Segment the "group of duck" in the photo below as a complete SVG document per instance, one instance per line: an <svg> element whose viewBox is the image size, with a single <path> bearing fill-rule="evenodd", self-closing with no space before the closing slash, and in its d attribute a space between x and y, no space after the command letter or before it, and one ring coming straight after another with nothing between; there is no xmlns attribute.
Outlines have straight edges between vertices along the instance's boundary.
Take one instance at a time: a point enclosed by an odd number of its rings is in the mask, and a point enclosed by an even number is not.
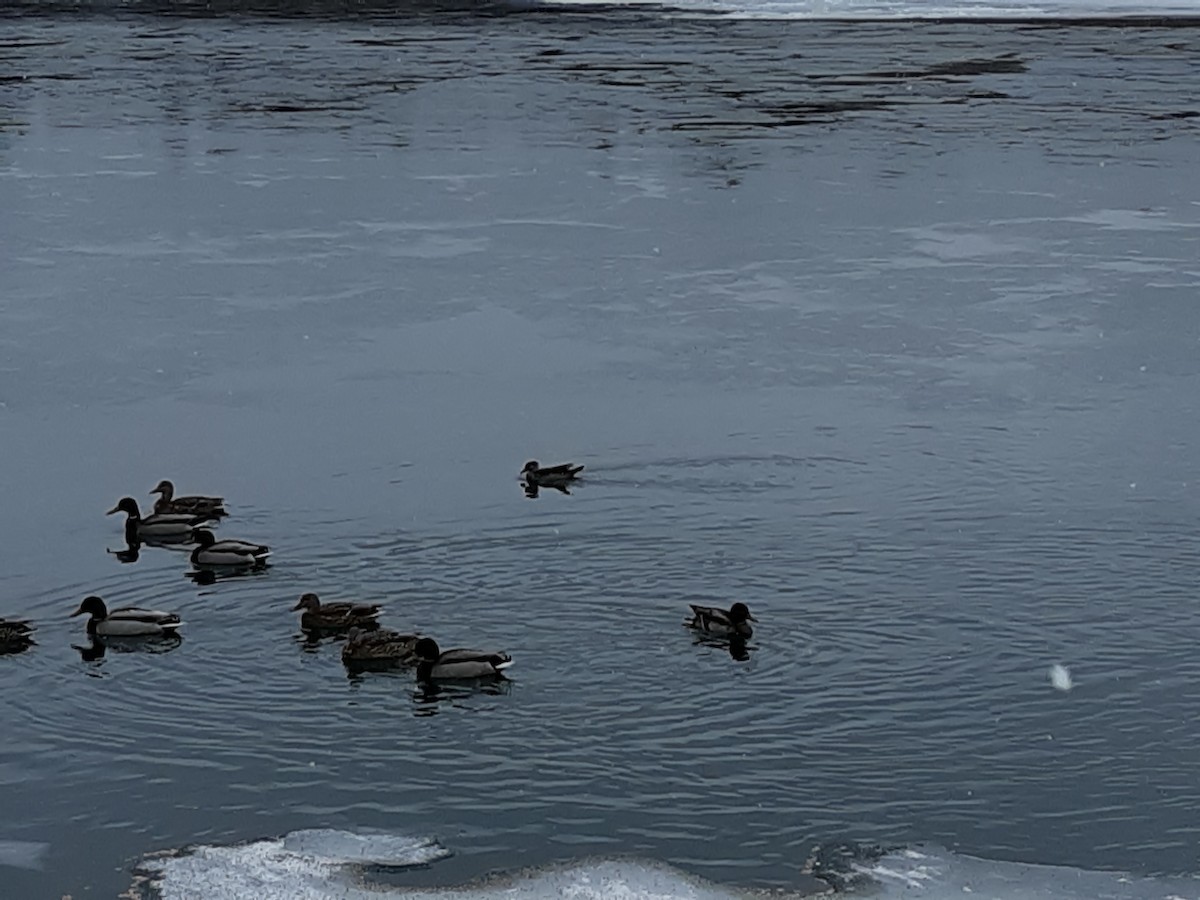
<svg viewBox="0 0 1200 900"><path fill-rule="evenodd" d="M202 496L175 496L173 482L164 479L150 493L159 495L151 515L143 517L134 497L123 497L107 514L125 513L125 537L128 545L135 548L143 542L153 544L196 544L189 557L194 567L257 567L265 565L271 550L266 545L234 539L218 540L210 529L228 514L222 497Z"/></svg>
<svg viewBox="0 0 1200 900"><path fill-rule="evenodd" d="M514 660L505 652L458 648L443 651L432 637L414 633L402 633L379 625L380 605L345 602L322 603L317 594L306 591L292 609L301 613L300 628L312 639L344 634L341 657L349 668L414 667L419 680L499 678ZM193 567L204 570L246 570L266 567L270 549L266 545L234 539L218 540L211 530L227 514L223 497L175 495L173 482L164 479L149 493L159 495L151 514L143 518L135 498L124 497L106 514L125 513L126 543L135 548L144 542L155 544L195 544L189 556ZM110 609L101 597L87 596L71 616L88 615L87 632L90 638L175 638L183 623L176 613L130 606ZM700 632L739 643L751 636L754 619L745 603L737 602L728 609L690 604L692 615L684 623ZM566 493L584 467L567 464L543 468L531 460L519 473L526 495L535 497L539 488L551 488ZM23 620L0 618L0 654L22 652L34 644L34 626Z"/></svg>

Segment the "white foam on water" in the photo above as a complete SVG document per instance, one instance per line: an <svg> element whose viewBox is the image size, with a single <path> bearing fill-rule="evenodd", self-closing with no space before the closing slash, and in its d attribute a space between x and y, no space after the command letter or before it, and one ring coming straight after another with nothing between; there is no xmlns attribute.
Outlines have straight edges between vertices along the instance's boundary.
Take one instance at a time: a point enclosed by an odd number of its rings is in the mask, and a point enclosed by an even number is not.
<svg viewBox="0 0 1200 900"><path fill-rule="evenodd" d="M42 842L35 842L8 840L0 840L0 865L29 869L43 869L43 858L49 845Z"/></svg>
<svg viewBox="0 0 1200 900"><path fill-rule="evenodd" d="M872 897L935 900L1074 900L1200 900L1200 879L1192 877L1152 878L1074 868L984 860L957 854L939 848L921 847L888 853L876 862L853 867L877 884L864 891Z"/></svg>

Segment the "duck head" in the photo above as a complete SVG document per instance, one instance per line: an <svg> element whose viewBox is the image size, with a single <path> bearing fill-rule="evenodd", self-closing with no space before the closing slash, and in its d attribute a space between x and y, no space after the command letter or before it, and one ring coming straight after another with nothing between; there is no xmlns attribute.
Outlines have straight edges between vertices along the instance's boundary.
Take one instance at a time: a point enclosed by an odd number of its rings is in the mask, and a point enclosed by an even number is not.
<svg viewBox="0 0 1200 900"><path fill-rule="evenodd" d="M303 610L314 614L320 612L320 602L317 594L311 593L305 593L300 597L298 602L291 610L296 611Z"/></svg>
<svg viewBox="0 0 1200 900"><path fill-rule="evenodd" d="M169 480L164 480L160 481L156 487L148 493L153 494L160 494L163 500L168 501L172 499L174 491L173 483Z"/></svg>
<svg viewBox="0 0 1200 900"><path fill-rule="evenodd" d="M106 605L100 597L92 595L85 598L75 612L71 614L71 617L87 614L96 619L103 619L107 617L107 610Z"/></svg>
<svg viewBox="0 0 1200 900"><path fill-rule="evenodd" d="M418 640L414 647L414 652L417 657L422 660L431 662L436 660L440 655L440 648L434 639L427 637L423 637Z"/></svg>
<svg viewBox="0 0 1200 900"><path fill-rule="evenodd" d="M758 620L751 615L746 604L741 602L736 602L730 607L729 614L730 621L735 624L739 624L746 621L757 622Z"/></svg>
<svg viewBox="0 0 1200 900"><path fill-rule="evenodd" d="M527 475L536 472L539 468L539 463L535 460L529 460L524 466L521 471L521 475Z"/></svg>
<svg viewBox="0 0 1200 900"><path fill-rule="evenodd" d="M210 530L206 529L196 529L193 533L194 542L201 548L209 547L216 543L216 538Z"/></svg>
<svg viewBox="0 0 1200 900"><path fill-rule="evenodd" d="M105 515L111 515L120 512L124 512L130 517L135 518L140 518L140 511L137 503L135 499L131 497L124 497L111 509Z"/></svg>

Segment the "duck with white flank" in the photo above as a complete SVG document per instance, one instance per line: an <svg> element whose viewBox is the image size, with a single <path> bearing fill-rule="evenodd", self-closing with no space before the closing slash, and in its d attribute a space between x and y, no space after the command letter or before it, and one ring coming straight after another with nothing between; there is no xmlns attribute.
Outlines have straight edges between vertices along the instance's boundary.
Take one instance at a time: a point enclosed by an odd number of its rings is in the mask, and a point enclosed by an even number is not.
<svg viewBox="0 0 1200 900"><path fill-rule="evenodd" d="M414 649L418 659L417 678L422 681L435 680L462 680L498 677L514 662L508 653L459 648L442 651L432 638L422 638L417 641Z"/></svg>
<svg viewBox="0 0 1200 900"><path fill-rule="evenodd" d="M202 514L155 513L143 518L135 499L130 496L121 499L115 507L108 511L106 516L121 512L126 513L125 536L128 544L133 545L143 540L184 541L191 538L196 527L212 520L214 516Z"/></svg>
<svg viewBox="0 0 1200 900"><path fill-rule="evenodd" d="M718 608L688 604L693 611L693 617L684 623L691 627L717 636L749 638L753 632L750 622L758 622L750 613L745 603L737 602L732 605L728 611Z"/></svg>
<svg viewBox="0 0 1200 900"><path fill-rule="evenodd" d="M382 608L375 604L355 604L347 602L322 603L316 593L304 593L292 610L302 611L301 628L305 631L337 631L357 626L362 629L378 628L377 618Z"/></svg>
<svg viewBox="0 0 1200 900"><path fill-rule="evenodd" d="M408 665L416 661L414 650L419 641L419 635L400 633L390 629L367 630L358 626L352 626L347 633L347 638L342 650L342 661L349 665L367 663L380 663L396 665Z"/></svg>
<svg viewBox="0 0 1200 900"><path fill-rule="evenodd" d="M579 473L584 469L583 465L564 464L541 468L536 460L531 460L525 464L520 474L525 483L543 487L554 488L562 487L576 479Z"/></svg>
<svg viewBox="0 0 1200 900"><path fill-rule="evenodd" d="M217 540L209 529L196 529L194 539L197 545L191 553L191 562L198 567L243 567L264 565L270 553L268 546L234 539Z"/></svg>
<svg viewBox="0 0 1200 900"><path fill-rule="evenodd" d="M86 629L89 635L115 636L152 636L175 635L182 622L177 614L135 607L124 607L110 610L99 596L88 596L71 616L90 615Z"/></svg>
<svg viewBox="0 0 1200 900"><path fill-rule="evenodd" d="M215 518L227 515L222 497L195 495L175 497L173 483L169 480L164 479L149 493L161 495L154 505L154 512L162 514L183 514L204 515Z"/></svg>

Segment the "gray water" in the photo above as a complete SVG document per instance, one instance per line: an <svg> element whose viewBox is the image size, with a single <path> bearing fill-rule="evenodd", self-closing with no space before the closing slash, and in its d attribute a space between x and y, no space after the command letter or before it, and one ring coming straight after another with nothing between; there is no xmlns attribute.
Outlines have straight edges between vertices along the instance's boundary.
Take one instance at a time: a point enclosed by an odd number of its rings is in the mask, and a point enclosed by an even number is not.
<svg viewBox="0 0 1200 900"><path fill-rule="evenodd" d="M937 844L988 859L1156 874L1196 872L1200 664L1196 651L1196 454L1200 361L1199 33L1194 26L741 22L629 12L475 14L430 11L396 18L195 18L124 14L0 17L0 497L0 615L33 618L39 645L0 660L0 841L14 848L3 897L116 896L146 852L328 828L434 835L454 856L392 880L433 885L596 856L636 855L731 886L797 888L812 847L834 841ZM386 604L385 624L432 633L445 645L502 646L517 659L504 686L421 691L409 672L348 677L335 642L306 646L289 609L302 591ZM274 565L262 575L196 584L184 553L151 547L123 564L121 525L103 511L165 478L231 502L220 534L270 543ZM180 646L83 659L83 624L67 617L85 594L178 611L187 622ZM681 627L687 603L740 600L761 620L744 661ZM524 497L515 474L527 458L586 463L586 481L571 493ZM1055 691L1047 671L1068 665L1075 689Z"/></svg>

